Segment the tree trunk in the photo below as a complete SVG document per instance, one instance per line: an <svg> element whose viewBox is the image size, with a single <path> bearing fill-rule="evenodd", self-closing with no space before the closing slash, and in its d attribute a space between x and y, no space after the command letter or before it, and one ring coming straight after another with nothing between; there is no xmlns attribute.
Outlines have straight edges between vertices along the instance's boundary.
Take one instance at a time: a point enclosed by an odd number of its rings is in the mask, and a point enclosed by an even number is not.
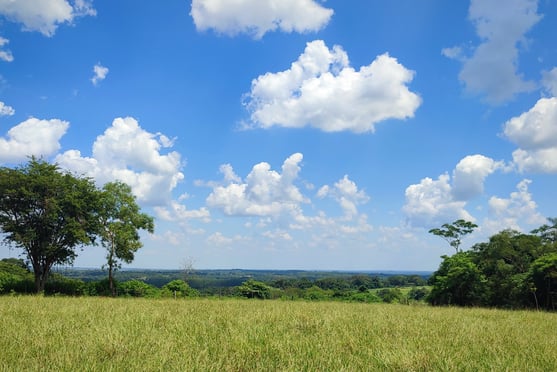
<svg viewBox="0 0 557 372"><path fill-rule="evenodd" d="M109 279L109 284L110 292L112 297L116 297L116 289L114 285L113 271L114 263L114 239L112 236L111 243L111 248L108 259L108 267L109 273L108 271Z"/></svg>

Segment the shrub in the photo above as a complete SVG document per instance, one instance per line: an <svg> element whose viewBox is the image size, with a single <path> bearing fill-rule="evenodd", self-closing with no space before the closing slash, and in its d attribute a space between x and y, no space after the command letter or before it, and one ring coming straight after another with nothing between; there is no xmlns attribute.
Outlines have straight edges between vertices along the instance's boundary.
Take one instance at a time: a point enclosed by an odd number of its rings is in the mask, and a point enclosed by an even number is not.
<svg viewBox="0 0 557 372"><path fill-rule="evenodd" d="M199 296L199 292L191 287L183 280L177 279L179 280L174 280L164 285L161 289L161 296L166 297L195 297Z"/></svg>
<svg viewBox="0 0 557 372"><path fill-rule="evenodd" d="M118 285L118 294L123 296L138 297L156 297L159 293L157 288L142 281L135 279L133 279L122 283Z"/></svg>

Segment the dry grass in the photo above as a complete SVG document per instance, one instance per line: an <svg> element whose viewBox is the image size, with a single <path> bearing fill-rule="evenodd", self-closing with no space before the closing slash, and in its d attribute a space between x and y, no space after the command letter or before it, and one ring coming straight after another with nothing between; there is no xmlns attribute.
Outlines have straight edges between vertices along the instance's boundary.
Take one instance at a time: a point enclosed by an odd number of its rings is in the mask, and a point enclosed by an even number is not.
<svg viewBox="0 0 557 372"><path fill-rule="evenodd" d="M0 370L159 371L376 371L419 371L442 370L475 371L548 371L557 369L557 314L550 313L374 304L199 299L193 300L165 300L86 298L2 297L0 301Z"/></svg>

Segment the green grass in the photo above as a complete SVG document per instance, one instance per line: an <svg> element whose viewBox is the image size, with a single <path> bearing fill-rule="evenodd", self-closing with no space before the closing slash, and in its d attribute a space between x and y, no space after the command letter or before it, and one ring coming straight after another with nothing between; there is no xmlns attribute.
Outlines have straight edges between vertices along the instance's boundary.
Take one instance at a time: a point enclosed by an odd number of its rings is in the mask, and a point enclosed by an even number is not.
<svg viewBox="0 0 557 372"><path fill-rule="evenodd" d="M325 302L253 301L234 299L159 300L94 298L0 297L0 371L52 370L107 371L253 371L419 371L442 370L475 371L549 371L557 369L557 314L552 313L480 309L438 308L419 306Z"/></svg>

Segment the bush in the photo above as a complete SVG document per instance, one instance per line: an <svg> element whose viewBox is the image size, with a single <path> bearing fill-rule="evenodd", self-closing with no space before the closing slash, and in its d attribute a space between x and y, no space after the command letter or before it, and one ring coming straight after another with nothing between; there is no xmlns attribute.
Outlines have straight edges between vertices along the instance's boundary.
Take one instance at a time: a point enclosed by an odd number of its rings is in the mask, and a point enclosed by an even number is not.
<svg viewBox="0 0 557 372"><path fill-rule="evenodd" d="M67 278L61 275L62 274L53 273L47 281L45 285L44 293L48 295L61 294L73 296L79 296L87 294L87 285L81 280L77 279Z"/></svg>
<svg viewBox="0 0 557 372"><path fill-rule="evenodd" d="M418 301L423 301L429 295L430 291L427 287L414 287L408 292L407 296L409 300Z"/></svg>
<svg viewBox="0 0 557 372"><path fill-rule="evenodd" d="M199 292L191 287L183 280L177 279L179 280L174 280L164 285L161 289L161 296L166 297L195 297L199 296Z"/></svg>
<svg viewBox="0 0 557 372"><path fill-rule="evenodd" d="M404 296L403 297L402 291L398 288L385 288L377 291L377 296L382 299L382 301L386 303L401 302Z"/></svg>
<svg viewBox="0 0 557 372"><path fill-rule="evenodd" d="M264 283L251 279L246 281L240 286L237 289L241 296L248 298L266 299L270 298L271 287L268 286Z"/></svg>
<svg viewBox="0 0 557 372"><path fill-rule="evenodd" d="M122 283L118 285L118 295L124 296L137 297L157 297L159 294L159 290L155 287L137 279L133 279Z"/></svg>

